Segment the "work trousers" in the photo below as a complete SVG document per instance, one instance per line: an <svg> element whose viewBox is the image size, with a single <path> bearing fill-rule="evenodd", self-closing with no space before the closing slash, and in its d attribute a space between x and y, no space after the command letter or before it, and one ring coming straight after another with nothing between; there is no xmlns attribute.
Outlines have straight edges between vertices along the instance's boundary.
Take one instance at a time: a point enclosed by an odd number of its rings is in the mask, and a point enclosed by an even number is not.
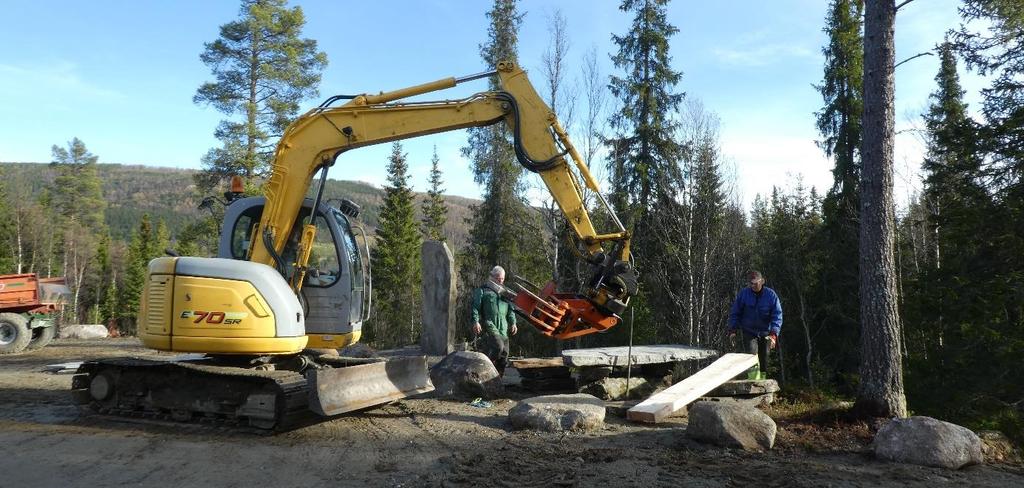
<svg viewBox="0 0 1024 488"><path fill-rule="evenodd" d="M499 375L503 375L505 369L507 364L509 352L509 341L507 337L504 337L496 331L492 330L484 330L482 334L482 347L480 352L484 353L491 361L497 370Z"/></svg>
<svg viewBox="0 0 1024 488"><path fill-rule="evenodd" d="M756 354L758 356L760 371L766 373L768 365L768 356L770 339L767 337L761 337L747 333L746 331L740 331L738 337L740 341L737 352L752 354Z"/></svg>

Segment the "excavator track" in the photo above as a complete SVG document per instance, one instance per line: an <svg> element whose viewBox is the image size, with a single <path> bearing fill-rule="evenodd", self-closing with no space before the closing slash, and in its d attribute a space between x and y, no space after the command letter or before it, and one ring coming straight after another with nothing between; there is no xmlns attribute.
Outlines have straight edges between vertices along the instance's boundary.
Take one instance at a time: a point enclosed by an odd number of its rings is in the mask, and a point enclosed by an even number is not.
<svg viewBox="0 0 1024 488"><path fill-rule="evenodd" d="M90 361L82 364L72 381L72 394L76 403L88 406L97 413L134 419L167 420L225 426L268 433L288 430L307 422L312 415L308 408L308 391L306 377L294 371L263 370L187 362L177 362L129 358L115 358Z"/></svg>

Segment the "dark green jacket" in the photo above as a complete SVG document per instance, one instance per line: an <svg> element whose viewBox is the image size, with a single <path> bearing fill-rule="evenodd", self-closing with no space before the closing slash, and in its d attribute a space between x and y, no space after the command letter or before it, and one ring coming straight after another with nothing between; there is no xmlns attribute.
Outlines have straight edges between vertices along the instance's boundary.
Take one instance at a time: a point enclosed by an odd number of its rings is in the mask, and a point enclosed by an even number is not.
<svg viewBox="0 0 1024 488"><path fill-rule="evenodd" d="M516 318L511 305L506 301L502 299L491 288L479 287L473 291L472 306L472 323L480 323L484 331L495 331L503 337L507 338L509 326L516 324Z"/></svg>

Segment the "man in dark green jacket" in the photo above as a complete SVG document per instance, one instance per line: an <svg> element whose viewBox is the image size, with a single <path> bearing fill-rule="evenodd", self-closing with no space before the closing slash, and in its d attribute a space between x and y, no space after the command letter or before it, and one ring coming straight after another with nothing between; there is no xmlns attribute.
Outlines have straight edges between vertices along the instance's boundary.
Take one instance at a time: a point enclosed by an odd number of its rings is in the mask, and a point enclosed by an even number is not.
<svg viewBox="0 0 1024 488"><path fill-rule="evenodd" d="M472 319L474 335L483 335L483 343L482 352L488 356L499 373L503 375L509 352L509 336L517 333L516 319L512 305L503 299L491 288L485 284L474 290L472 302ZM502 286L505 278L505 270L499 266L495 266L490 273L490 281Z"/></svg>

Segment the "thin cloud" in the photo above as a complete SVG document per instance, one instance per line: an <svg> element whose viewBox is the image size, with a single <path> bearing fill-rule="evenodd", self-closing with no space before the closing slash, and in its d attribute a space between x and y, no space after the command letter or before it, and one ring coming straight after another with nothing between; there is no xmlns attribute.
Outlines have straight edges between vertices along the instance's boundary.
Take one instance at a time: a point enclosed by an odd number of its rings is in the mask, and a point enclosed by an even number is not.
<svg viewBox="0 0 1024 488"><path fill-rule="evenodd" d="M101 98L110 100L127 98L125 95L115 90L93 84L82 78L75 63L64 61L61 61L43 66L18 66L6 64L0 64L0 92L16 94L20 97L27 93L47 93L47 97L57 99L68 97L82 97Z"/></svg>

